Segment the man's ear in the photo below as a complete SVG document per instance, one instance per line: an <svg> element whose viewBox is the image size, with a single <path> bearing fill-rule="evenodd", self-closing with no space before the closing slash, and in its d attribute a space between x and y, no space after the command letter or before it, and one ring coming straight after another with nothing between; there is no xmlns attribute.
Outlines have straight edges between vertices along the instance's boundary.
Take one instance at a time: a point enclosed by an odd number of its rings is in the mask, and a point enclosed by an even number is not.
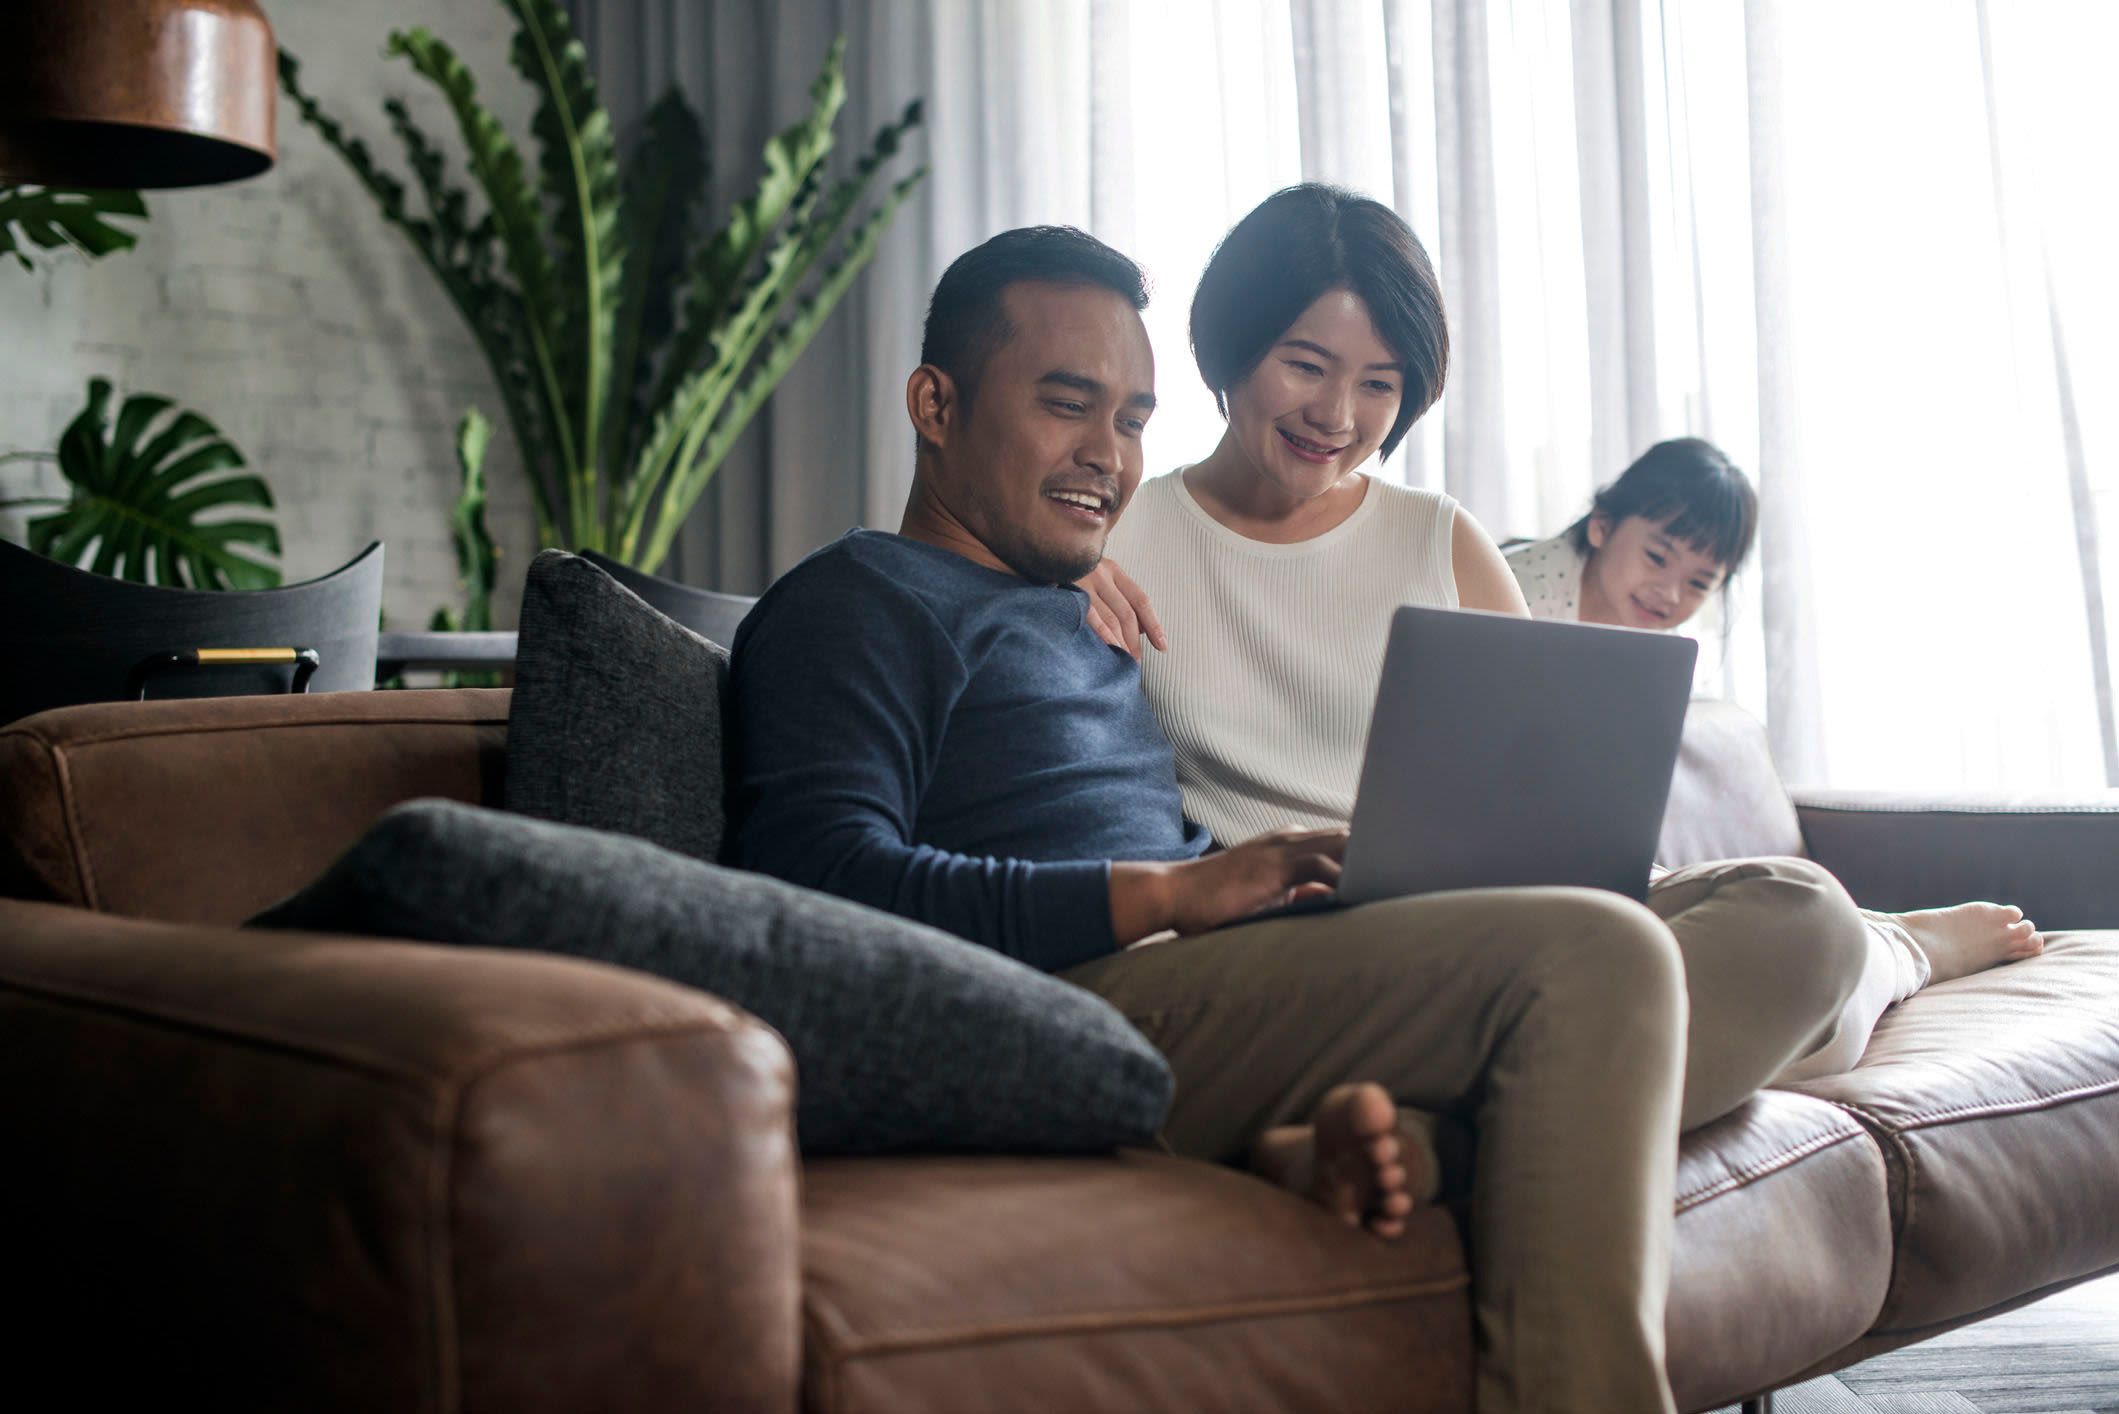
<svg viewBox="0 0 2119 1414"><path fill-rule="evenodd" d="M1602 549L1612 531L1612 520L1608 514L1599 511L1591 513L1586 529L1589 542L1592 549Z"/></svg>
<svg viewBox="0 0 2119 1414"><path fill-rule="evenodd" d="M921 364L909 377L906 389L906 404L909 417L922 443L939 447L945 445L957 422L960 405L953 379L946 372L931 364Z"/></svg>

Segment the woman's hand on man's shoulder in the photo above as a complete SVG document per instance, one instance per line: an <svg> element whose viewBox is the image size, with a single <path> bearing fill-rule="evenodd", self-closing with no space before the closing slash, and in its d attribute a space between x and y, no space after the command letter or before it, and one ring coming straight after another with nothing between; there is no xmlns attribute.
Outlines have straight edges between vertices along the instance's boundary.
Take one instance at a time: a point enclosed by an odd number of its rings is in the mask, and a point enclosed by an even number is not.
<svg viewBox="0 0 2119 1414"><path fill-rule="evenodd" d="M1088 624L1104 641L1140 659L1144 640L1162 652L1168 649L1167 637L1146 592L1114 561L1106 558L1076 584L1089 595Z"/></svg>

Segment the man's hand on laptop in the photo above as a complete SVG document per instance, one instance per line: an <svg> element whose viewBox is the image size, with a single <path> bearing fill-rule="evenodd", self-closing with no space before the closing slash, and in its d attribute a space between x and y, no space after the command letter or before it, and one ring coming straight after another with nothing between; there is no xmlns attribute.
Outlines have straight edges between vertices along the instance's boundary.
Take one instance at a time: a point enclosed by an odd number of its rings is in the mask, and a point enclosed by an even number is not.
<svg viewBox="0 0 2119 1414"><path fill-rule="evenodd" d="M1185 934L1209 931L1270 908L1329 895L1337 883L1349 831L1343 828L1277 831L1199 859L1173 863L1117 862L1112 865L1110 891L1114 930L1122 947L1165 930Z"/></svg>

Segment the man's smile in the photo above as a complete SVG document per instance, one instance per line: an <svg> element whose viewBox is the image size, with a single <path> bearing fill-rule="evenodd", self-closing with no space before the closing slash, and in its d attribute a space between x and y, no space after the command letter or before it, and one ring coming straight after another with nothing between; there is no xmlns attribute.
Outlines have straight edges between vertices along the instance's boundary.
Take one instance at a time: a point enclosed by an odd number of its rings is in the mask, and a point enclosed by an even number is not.
<svg viewBox="0 0 2119 1414"><path fill-rule="evenodd" d="M1044 496L1062 508L1062 513L1078 519L1086 524L1103 525L1115 507L1116 497L1092 489L1053 488L1045 491Z"/></svg>

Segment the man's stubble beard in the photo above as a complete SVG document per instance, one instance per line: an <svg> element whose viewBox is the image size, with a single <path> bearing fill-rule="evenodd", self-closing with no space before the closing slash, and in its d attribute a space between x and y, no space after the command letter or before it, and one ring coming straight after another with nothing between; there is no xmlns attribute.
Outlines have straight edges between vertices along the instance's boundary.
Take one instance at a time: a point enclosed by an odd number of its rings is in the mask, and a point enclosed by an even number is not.
<svg viewBox="0 0 2119 1414"><path fill-rule="evenodd" d="M1038 544L1030 537L1024 536L1017 543L1007 546L988 546L998 558L1020 577L1033 583L1060 585L1071 584L1088 574L1102 559L1103 543L1101 539L1092 551L1079 552Z"/></svg>

